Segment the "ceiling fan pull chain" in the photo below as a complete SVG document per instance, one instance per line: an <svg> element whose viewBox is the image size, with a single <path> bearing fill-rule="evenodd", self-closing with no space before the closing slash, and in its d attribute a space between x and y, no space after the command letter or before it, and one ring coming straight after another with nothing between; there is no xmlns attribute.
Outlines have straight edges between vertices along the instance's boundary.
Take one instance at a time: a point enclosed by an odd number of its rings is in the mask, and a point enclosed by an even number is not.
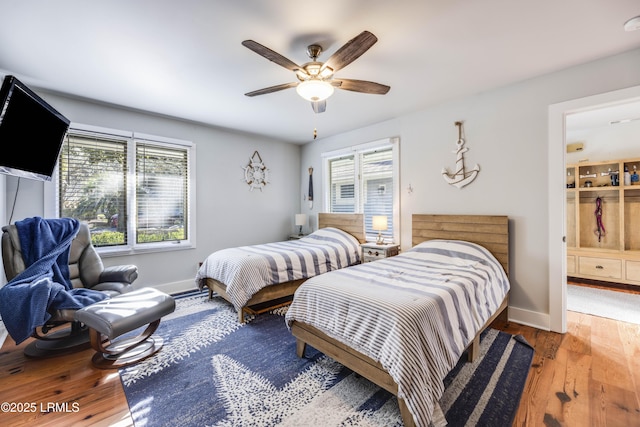
<svg viewBox="0 0 640 427"><path fill-rule="evenodd" d="M313 139L316 140L317 138L317 118L315 114L314 116L314 120L313 118L314 124Z"/></svg>

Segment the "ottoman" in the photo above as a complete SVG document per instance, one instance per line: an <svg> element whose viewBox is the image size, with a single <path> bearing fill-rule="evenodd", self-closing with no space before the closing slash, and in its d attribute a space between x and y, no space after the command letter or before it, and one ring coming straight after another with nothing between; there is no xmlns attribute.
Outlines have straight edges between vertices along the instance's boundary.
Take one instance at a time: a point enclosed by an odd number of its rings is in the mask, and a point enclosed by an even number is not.
<svg viewBox="0 0 640 427"><path fill-rule="evenodd" d="M138 362L160 350L163 344L162 337L151 337L159 325L161 317L171 313L175 310L175 301L171 296L156 289L147 287L120 295L92 304L77 311L74 319L83 323L89 330L91 345L96 352L92 359L93 365L99 369L118 368ZM130 332L147 325L143 331L137 334Z"/></svg>

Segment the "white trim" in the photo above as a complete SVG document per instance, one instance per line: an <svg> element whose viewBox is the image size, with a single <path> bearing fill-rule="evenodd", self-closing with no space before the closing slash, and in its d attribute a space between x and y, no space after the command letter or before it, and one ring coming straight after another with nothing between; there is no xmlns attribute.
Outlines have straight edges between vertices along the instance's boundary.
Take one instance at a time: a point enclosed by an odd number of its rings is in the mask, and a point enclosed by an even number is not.
<svg viewBox="0 0 640 427"><path fill-rule="evenodd" d="M166 293L169 294L175 294L188 291L193 291L198 289L197 285L195 280L183 280L181 281L156 284L149 286ZM134 285L135 290L136 289L140 288L141 285Z"/></svg>
<svg viewBox="0 0 640 427"><path fill-rule="evenodd" d="M126 201L127 203L126 214L133 220L127 221L127 237L125 240L125 246L117 246L98 248L99 253L118 255L129 254L134 254L138 252L135 242L136 238L134 222L136 221L137 215L136 190L136 159L135 140L132 136L127 143L127 160L126 195Z"/></svg>
<svg viewBox="0 0 640 427"><path fill-rule="evenodd" d="M328 158L322 157L322 174L321 191L322 203L321 212L328 212L330 204L330 188L329 167L329 163ZM317 200L317 196L314 196L314 200Z"/></svg>
<svg viewBox="0 0 640 427"><path fill-rule="evenodd" d="M635 100L640 102L640 86L628 88L551 105L549 106L548 153L548 220L549 224L548 233L548 254L549 330L556 332L563 333L567 332L566 315L566 244L563 240L566 236L566 204L565 117L570 114L629 102Z"/></svg>
<svg viewBox="0 0 640 427"><path fill-rule="evenodd" d="M533 327L538 329L545 330L549 331L549 315L542 313L519 308L510 306L508 309L508 320L519 324Z"/></svg>
<svg viewBox="0 0 640 427"><path fill-rule="evenodd" d="M401 194L400 189L401 188L400 183L401 176L400 171L400 137L394 137L390 138L393 148L392 152L393 160L393 176L395 177L393 185L394 195L398 195L394 199L393 219L394 227L394 237L393 235L394 243L400 244L402 234L401 231L401 207L400 198Z"/></svg>
<svg viewBox="0 0 640 427"><path fill-rule="evenodd" d="M128 131L109 128L95 126L77 123L71 123L69 127L68 133L77 133L93 135L97 134L101 134L107 136L111 136L128 139L133 137L134 133L132 131Z"/></svg>
<svg viewBox="0 0 640 427"><path fill-rule="evenodd" d="M44 205L43 214L45 218L55 218L57 215L58 198L57 187L57 178L55 178L50 181L43 182L43 200ZM58 166L57 163L52 175L57 177L58 173Z"/></svg>
<svg viewBox="0 0 640 427"><path fill-rule="evenodd" d="M189 151L188 161L188 170L187 197L189 213L187 224L187 230L191 248L196 248L196 229L197 219L196 214L197 210L196 203L196 178L197 174L196 167L196 150L197 146L195 143L191 143Z"/></svg>
<svg viewBox="0 0 640 427"><path fill-rule="evenodd" d="M189 141L180 139L166 137L151 135L137 132L133 132L133 139L138 140L147 141L157 143L164 143L172 145L180 145L190 147L194 145L193 141Z"/></svg>
<svg viewBox="0 0 640 427"><path fill-rule="evenodd" d="M321 158L333 158L343 156L352 155L357 152L357 153L361 153L369 151L391 147L399 142L399 137L391 137L369 142L360 144L344 148L321 153Z"/></svg>
<svg viewBox="0 0 640 427"><path fill-rule="evenodd" d="M562 333L566 333L566 242L566 199L565 144L564 140L565 132L565 119L560 106L549 106L548 166L549 170L548 189L549 198L548 205L549 228L548 232L549 276L548 281L549 291L549 310L548 323L544 329ZM561 178L557 175L561 172Z"/></svg>

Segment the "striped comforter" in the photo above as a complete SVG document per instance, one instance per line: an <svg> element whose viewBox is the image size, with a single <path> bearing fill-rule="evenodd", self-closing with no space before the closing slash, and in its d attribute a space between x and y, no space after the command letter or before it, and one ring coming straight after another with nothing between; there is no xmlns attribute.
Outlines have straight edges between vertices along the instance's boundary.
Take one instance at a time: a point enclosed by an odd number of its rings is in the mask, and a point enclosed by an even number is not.
<svg viewBox="0 0 640 427"><path fill-rule="evenodd" d="M498 308L509 290L510 285L502 267L488 250L472 243L460 241L431 240L420 244L397 256L333 272L307 280L296 292L293 301L285 317L288 327L294 320L312 325L334 338L379 362L398 384L398 396L404 399L418 427L430 425L434 409L444 390L443 380L487 320Z"/></svg>
<svg viewBox="0 0 640 427"><path fill-rule="evenodd" d="M240 310L250 299L253 295L266 286L311 277L360 263L360 248L358 240L350 234L337 228L328 227L316 231L305 237L295 240L219 250L208 256L196 274L196 283L202 289L206 278L212 278L226 285L228 294L236 310Z"/></svg>

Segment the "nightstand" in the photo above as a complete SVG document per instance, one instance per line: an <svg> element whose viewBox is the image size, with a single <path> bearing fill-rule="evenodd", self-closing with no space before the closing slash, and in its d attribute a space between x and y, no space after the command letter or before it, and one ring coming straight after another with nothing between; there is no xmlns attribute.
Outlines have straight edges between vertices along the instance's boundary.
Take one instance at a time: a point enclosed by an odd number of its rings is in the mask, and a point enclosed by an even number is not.
<svg viewBox="0 0 640 427"><path fill-rule="evenodd" d="M373 243L365 243L361 244L362 256L362 262L364 263L373 261L397 255L399 251L399 244L384 244L380 245Z"/></svg>

